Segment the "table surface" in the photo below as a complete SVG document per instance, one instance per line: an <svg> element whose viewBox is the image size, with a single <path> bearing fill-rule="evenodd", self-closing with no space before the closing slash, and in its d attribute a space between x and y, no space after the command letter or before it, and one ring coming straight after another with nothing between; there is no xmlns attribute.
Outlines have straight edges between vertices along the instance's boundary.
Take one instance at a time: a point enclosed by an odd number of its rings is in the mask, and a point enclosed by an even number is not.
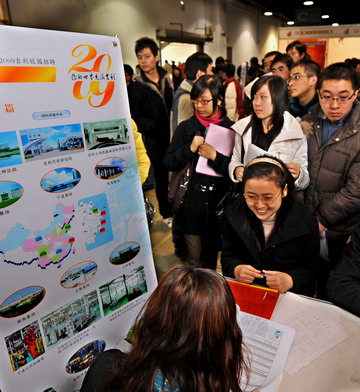
<svg viewBox="0 0 360 392"><path fill-rule="evenodd" d="M332 314L340 316L339 320L345 331L349 336L344 340L317 358L304 368L292 375L284 371L279 381L276 392L360 392L360 318L330 303L309 298L304 297L312 309L318 308ZM285 301L280 301L277 306L286 306ZM276 321L276 315L271 319Z"/></svg>

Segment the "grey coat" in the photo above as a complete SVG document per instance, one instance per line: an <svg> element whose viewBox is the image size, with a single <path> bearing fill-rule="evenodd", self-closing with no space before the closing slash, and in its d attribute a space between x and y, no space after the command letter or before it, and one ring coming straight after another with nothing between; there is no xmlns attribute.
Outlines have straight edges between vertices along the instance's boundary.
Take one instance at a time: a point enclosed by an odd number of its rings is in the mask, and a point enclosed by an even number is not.
<svg viewBox="0 0 360 392"><path fill-rule="evenodd" d="M349 234L355 225L360 219L360 102L356 100L352 110L342 127L335 132L323 146L320 142L322 130L322 120L319 115L320 111L319 103L303 118L301 123L304 133L308 135L308 148L310 183L306 190L305 204L324 226L336 235Z"/></svg>

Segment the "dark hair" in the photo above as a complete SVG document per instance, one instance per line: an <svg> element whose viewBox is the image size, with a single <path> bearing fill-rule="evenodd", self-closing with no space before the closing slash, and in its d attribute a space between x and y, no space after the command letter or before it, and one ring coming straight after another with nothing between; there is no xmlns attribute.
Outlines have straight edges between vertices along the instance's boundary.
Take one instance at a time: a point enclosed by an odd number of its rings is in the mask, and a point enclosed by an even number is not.
<svg viewBox="0 0 360 392"><path fill-rule="evenodd" d="M230 63L225 63L227 64L222 65L221 70L222 71L226 74L228 78L233 77L234 77L235 73L235 65Z"/></svg>
<svg viewBox="0 0 360 392"><path fill-rule="evenodd" d="M269 58L267 57L275 56L279 54L282 54L278 51L269 51L271 52L267 52L264 57L264 59Z"/></svg>
<svg viewBox="0 0 360 392"><path fill-rule="evenodd" d="M154 56L157 56L158 54L158 46L154 40L148 37L142 37L136 41L135 47L135 51L136 55L141 51L146 48L149 48Z"/></svg>
<svg viewBox="0 0 360 392"><path fill-rule="evenodd" d="M272 141L279 134L283 126L284 120L284 113L287 109L288 101L288 91L286 81L280 77L272 75L260 77L253 85L251 89L251 103L254 99L254 97L259 89L266 84L268 84L270 94L273 106L273 112L271 116L270 123L272 127ZM262 120L257 117L254 110L253 105L251 105L251 114L252 114L250 122L252 129L252 138L253 143L267 151L269 146L265 139L265 134L263 130Z"/></svg>
<svg viewBox="0 0 360 392"><path fill-rule="evenodd" d="M199 70L205 73L209 64L212 64L212 58L203 52L197 52L188 57L185 63L185 74L187 79L192 81L196 79L196 75Z"/></svg>
<svg viewBox="0 0 360 392"><path fill-rule="evenodd" d="M315 76L319 77L317 76L320 74L321 68L319 64L312 60L302 59L298 61L294 63L293 63L290 69L292 69L295 67L300 66L304 68L304 71L308 77Z"/></svg>
<svg viewBox="0 0 360 392"><path fill-rule="evenodd" d="M128 64L124 64L123 66L124 68L124 72L128 74L132 77L134 75L134 71L132 67Z"/></svg>
<svg viewBox="0 0 360 392"><path fill-rule="evenodd" d="M245 186L247 181L254 178L265 179L269 181L274 181L279 188L283 191L287 186L287 195L282 199L282 203L276 215L275 227L274 227L273 232L281 225L287 212L292 208L295 202L295 190L294 179L284 163L280 159L267 155L263 155L259 157L269 158L279 163L282 168L273 163L262 161L246 165L243 173L242 186L242 191L244 194ZM254 238L255 238L259 248L263 248L265 245L264 233L262 223L248 207L244 198L240 196L236 201L237 207L244 211L245 222L245 226L250 233L255 234Z"/></svg>
<svg viewBox="0 0 360 392"><path fill-rule="evenodd" d="M215 62L215 66L217 66L225 64L225 59L221 56L220 56L216 58Z"/></svg>
<svg viewBox="0 0 360 392"><path fill-rule="evenodd" d="M318 77L317 85L316 86L317 90L320 90L324 81L327 80L346 80L350 81L354 90L358 90L359 86L359 77L357 71L350 65L343 62L337 62L339 63L334 63L330 65L321 71Z"/></svg>
<svg viewBox="0 0 360 392"><path fill-rule="evenodd" d="M271 68L274 64L278 63L282 63L286 65L289 70L293 63L293 61L290 56L286 55L288 54L279 53L281 54L277 54L272 61L271 66Z"/></svg>
<svg viewBox="0 0 360 392"><path fill-rule="evenodd" d="M235 300L224 277L215 271L186 265L177 265L164 273L157 287L152 294L140 316L136 321L132 341L132 348L123 362L119 364L118 372L123 375L123 392L153 392L153 382L156 373L160 370L175 390L175 384L181 391L196 392L206 392L241 391L239 383L242 373L248 374L242 348L242 332L237 322Z"/></svg>
<svg viewBox="0 0 360 392"><path fill-rule="evenodd" d="M194 100L200 97L206 89L209 89L212 97L213 113L215 113L218 105L218 101L221 100L221 109L224 115L226 113L224 105L224 95L225 91L223 83L221 82L219 78L213 75L204 75L197 79L192 88L190 95L191 99Z"/></svg>
<svg viewBox="0 0 360 392"><path fill-rule="evenodd" d="M307 52L307 48L305 44L297 40L296 40L289 43L286 48L286 52L287 52L294 48L298 51L300 55L308 53Z"/></svg>

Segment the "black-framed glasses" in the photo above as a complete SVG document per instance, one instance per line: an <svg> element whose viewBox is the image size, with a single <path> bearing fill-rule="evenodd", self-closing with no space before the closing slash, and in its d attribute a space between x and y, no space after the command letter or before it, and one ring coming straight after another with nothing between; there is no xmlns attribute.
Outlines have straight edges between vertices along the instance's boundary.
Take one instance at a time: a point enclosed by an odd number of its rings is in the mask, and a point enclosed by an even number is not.
<svg viewBox="0 0 360 392"><path fill-rule="evenodd" d="M214 100L212 99L207 100L202 98L196 98L198 99L194 99L193 98L192 103L195 105L200 103L202 106L206 106L210 102Z"/></svg>
<svg viewBox="0 0 360 392"><path fill-rule="evenodd" d="M354 91L354 93L350 96L346 96L334 97L330 95L322 95L318 89L317 93L318 92L319 97L324 103L329 104L335 101L336 101L340 104L345 104L354 97L358 90Z"/></svg>
<svg viewBox="0 0 360 392"><path fill-rule="evenodd" d="M306 75L296 74L294 75L289 77L288 81L287 79L287 84L291 83L292 81L296 81L300 80L300 78L304 77L308 78L308 76Z"/></svg>

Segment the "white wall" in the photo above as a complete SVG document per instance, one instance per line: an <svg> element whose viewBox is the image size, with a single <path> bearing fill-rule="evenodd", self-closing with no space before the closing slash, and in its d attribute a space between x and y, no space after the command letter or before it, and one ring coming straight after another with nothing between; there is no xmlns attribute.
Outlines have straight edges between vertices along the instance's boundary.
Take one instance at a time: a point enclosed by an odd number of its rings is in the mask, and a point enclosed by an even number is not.
<svg viewBox="0 0 360 392"><path fill-rule="evenodd" d="M8 0L10 16L13 25L19 26L109 35L118 35L121 42L124 62L134 66L136 62L134 51L134 42L143 35L156 39L156 28L162 27L175 29L180 27L170 25L170 22L182 23L184 31L203 34L205 26L212 25L215 41L205 44L205 51L214 59L219 56L226 57L226 46L233 46L233 63L238 66L242 61L247 61L253 56L258 56L260 61L266 52L277 49L277 34L278 20L261 16L257 25L257 13L243 6L237 6L233 1L213 0L185 0L185 11L182 11L179 0Z"/></svg>

